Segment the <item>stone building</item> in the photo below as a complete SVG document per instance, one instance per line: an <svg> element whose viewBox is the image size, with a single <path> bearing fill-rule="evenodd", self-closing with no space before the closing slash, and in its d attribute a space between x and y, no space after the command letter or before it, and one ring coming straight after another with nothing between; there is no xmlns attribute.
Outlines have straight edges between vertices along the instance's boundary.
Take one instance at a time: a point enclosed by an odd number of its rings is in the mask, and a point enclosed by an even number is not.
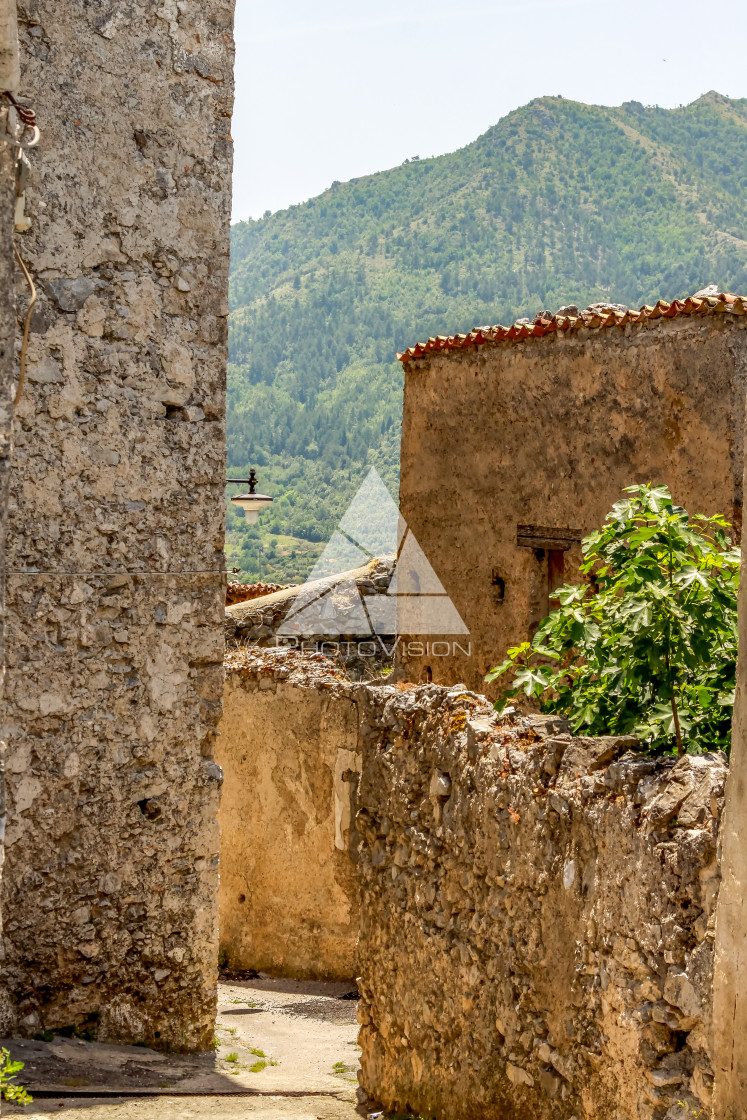
<svg viewBox="0 0 747 1120"><path fill-rule="evenodd" d="M482 687L485 672L516 642L525 640L548 611L552 590L577 575L581 538L600 525L625 486L648 481L668 484L676 501L693 513L726 514L739 537L742 520L743 417L747 366L747 301L731 295L705 295L630 312L615 304L547 312L509 327L480 328L467 335L433 338L400 354L405 373L399 508L469 630L469 657L446 636L416 636L399 644L400 666L409 678Z"/></svg>
<svg viewBox="0 0 747 1120"><path fill-rule="evenodd" d="M215 729L221 710L223 637L224 397L233 74L232 0L142 0L137 5L28 0L19 7L22 101L35 107L42 138L32 161L26 196L30 227L17 241L39 294L31 319L27 379L16 412L7 546L7 670L2 737L7 739L8 822L2 908L5 917L0 1030L27 1034L68 1026L86 1027L100 1038L205 1048L212 1039L216 989L219 769L212 760Z"/></svg>
<svg viewBox="0 0 747 1120"><path fill-rule="evenodd" d="M3 693L5 665L5 543L10 465L12 416L15 391L15 340L14 239L16 186L21 189L19 158L21 152L16 142L25 132L10 99L17 93L20 80L17 23L14 0L0 0L0 90L4 94L0 103L0 701ZM4 836L5 822L4 758L6 744L0 739L0 837ZM4 845L0 838L0 872L2 868Z"/></svg>

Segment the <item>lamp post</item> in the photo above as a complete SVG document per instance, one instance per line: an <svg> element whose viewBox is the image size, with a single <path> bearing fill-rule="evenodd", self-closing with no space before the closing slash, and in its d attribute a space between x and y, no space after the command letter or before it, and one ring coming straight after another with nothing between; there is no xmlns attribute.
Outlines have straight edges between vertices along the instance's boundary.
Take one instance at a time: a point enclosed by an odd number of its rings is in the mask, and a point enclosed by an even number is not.
<svg viewBox="0 0 747 1120"><path fill-rule="evenodd" d="M246 521L250 524L256 524L259 512L269 507L273 500L272 497L256 493L256 487L257 483L255 470L251 469L249 479L226 479L226 483L240 483L249 485L249 492L238 494L230 498L232 502L244 511Z"/></svg>

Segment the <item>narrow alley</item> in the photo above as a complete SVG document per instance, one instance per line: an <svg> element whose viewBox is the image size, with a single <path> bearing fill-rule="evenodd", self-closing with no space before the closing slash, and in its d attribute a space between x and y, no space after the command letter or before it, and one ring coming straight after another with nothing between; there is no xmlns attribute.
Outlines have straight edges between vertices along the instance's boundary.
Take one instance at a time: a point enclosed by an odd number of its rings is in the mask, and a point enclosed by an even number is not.
<svg viewBox="0 0 747 1120"><path fill-rule="evenodd" d="M11 1053L25 1062L24 1081L34 1097L34 1104L24 1109L3 1102L2 1114L33 1118L63 1113L76 1120L187 1120L204 1117L219 1120L249 1117L255 1120L279 1116L302 1120L355 1120L358 1056L355 998L350 998L350 984L257 979L220 984L215 1051L207 1055L168 1054L141 1047L116 1047L57 1036L50 1042L13 1040ZM96 1095L99 1085L106 1095Z"/></svg>

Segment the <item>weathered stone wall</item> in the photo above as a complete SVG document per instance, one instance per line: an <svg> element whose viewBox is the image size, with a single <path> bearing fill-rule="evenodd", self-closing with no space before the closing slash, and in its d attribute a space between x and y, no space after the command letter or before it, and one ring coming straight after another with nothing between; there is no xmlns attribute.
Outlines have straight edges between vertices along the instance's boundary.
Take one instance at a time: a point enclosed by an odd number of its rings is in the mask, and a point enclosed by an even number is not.
<svg viewBox="0 0 747 1120"><path fill-rule="evenodd" d="M491 1115L517 1120L685 1120L707 1108L711 1090L710 1027L714 910L719 884L716 851L726 765L722 754L654 762L631 750L631 740L571 738L561 721L534 716L501 723L483 698L458 688L379 686L360 691L362 771L358 812L362 922L360 935L362 1083L369 1096L389 1108L447 1120L474 1120Z"/></svg>
<svg viewBox="0 0 747 1120"><path fill-rule="evenodd" d="M517 525L578 529L585 535L599 526L625 486L650 481L667 483L677 501L693 513L722 513L742 527L742 433L747 364L747 317L715 314L549 336L421 357L406 363L400 485L400 511L470 631L471 656L451 652L433 635L422 637L429 651L416 657L414 643L401 643L406 652L400 663L410 680L419 680L428 668L435 683L463 682L482 690L485 671L502 660L508 647L527 638L530 626L547 612L548 556L517 544ZM555 578L575 579L581 554L576 544L562 555L563 570Z"/></svg>
<svg viewBox="0 0 747 1120"><path fill-rule="evenodd" d="M722 883L719 893L716 921L713 1022L713 1061L715 1077L712 1120L744 1120L747 1110L747 839L745 832L747 825L747 580L742 578L739 591L739 653L737 666L729 776L727 781L720 858Z"/></svg>
<svg viewBox="0 0 747 1120"><path fill-rule="evenodd" d="M391 669L394 659L395 637L375 632L369 613L373 602L372 619L377 620L376 608L387 593L395 568L394 557L378 557L359 568L289 587L261 597L229 605L226 610L226 637L229 646L282 647L325 653L352 680L366 680L378 677L383 669Z"/></svg>
<svg viewBox="0 0 747 1120"><path fill-rule="evenodd" d="M27 384L16 414L8 544L8 658L4 734L9 740L8 777L9 812L3 897L5 936L3 1032L88 1024L103 1038L200 1048L212 1040L217 954L218 769L211 760L221 701L225 577L223 573L224 415L232 91L232 0L144 0L134 4L29 0L20 6L22 93L35 106L42 134L29 181L27 207L32 223L21 247L41 295L32 317Z"/></svg>
<svg viewBox="0 0 747 1120"><path fill-rule="evenodd" d="M358 773L358 710L352 687L339 679L325 656L292 651L248 649L227 655L224 708L216 754L225 776L219 819L221 832L220 942L230 967L260 970L289 977L350 980L355 977L355 949L360 919L355 865L349 853Z"/></svg>
<svg viewBox="0 0 747 1120"><path fill-rule="evenodd" d="M0 105L0 702L3 696L5 671L5 595L6 577L5 544L11 449L11 435L16 376L15 348L14 225L17 147L14 140L21 131L15 113L4 98ZM17 92L19 78L18 40L15 0L0 0L0 91ZM5 806L5 785L4 772L6 743L0 739L0 877L4 860ZM0 929L3 915L0 908Z"/></svg>
<svg viewBox="0 0 747 1120"><path fill-rule="evenodd" d="M219 755L226 777L222 808L221 942L231 966L294 976L349 976L356 957L359 971L363 1089L388 1108L446 1120L476 1120L490 1114L517 1120L684 1120L709 1107L712 1084L711 1026L714 914L719 884L717 845L727 767L723 755L653 760L639 754L634 739L572 737L563 719L538 716L499 719L484 697L457 687L349 684L318 655L249 649L229 654ZM358 909L356 873L360 890L360 935L354 952Z"/></svg>

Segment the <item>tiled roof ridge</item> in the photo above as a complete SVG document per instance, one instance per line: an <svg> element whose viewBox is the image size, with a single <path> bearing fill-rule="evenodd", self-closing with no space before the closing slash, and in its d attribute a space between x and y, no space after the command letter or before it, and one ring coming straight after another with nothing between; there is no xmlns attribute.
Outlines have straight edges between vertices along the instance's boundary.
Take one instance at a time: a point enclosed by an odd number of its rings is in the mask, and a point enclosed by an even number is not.
<svg viewBox="0 0 747 1120"><path fill-rule="evenodd" d="M434 352L467 349L492 342L509 341L519 342L529 338L540 338L550 334L576 331L582 328L599 329L607 327L619 327L664 318L670 319L682 316L725 313L741 315L747 314L747 297L728 293L697 295L669 302L660 299L655 305L645 305L637 311L623 309L621 305L598 303L578 312L575 308L563 308L546 318L547 313L541 311L533 321L521 318L507 328L500 325L476 328L466 334L433 337L408 349L397 355L399 361L406 362Z"/></svg>

